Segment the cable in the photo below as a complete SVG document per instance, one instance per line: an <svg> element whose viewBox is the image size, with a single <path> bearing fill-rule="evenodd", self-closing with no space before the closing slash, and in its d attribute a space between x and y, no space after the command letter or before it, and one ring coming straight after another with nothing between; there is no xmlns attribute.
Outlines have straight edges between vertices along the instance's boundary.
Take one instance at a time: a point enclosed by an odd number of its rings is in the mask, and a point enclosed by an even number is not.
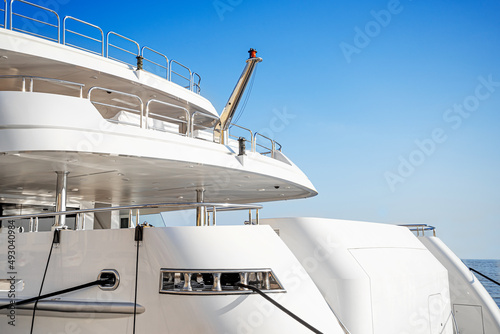
<svg viewBox="0 0 500 334"><path fill-rule="evenodd" d="M135 232L135 241L138 243L136 244L137 250L136 254L135 275L135 286L134 307L133 329L134 334L136 333L136 324L137 306L137 302L138 280L138 273L139 255L140 241L144 240L143 239L143 226L139 225L137 221L137 227L136 225Z"/></svg>
<svg viewBox="0 0 500 334"><path fill-rule="evenodd" d="M102 285L108 283L114 283L113 279L102 279L98 280L73 287L46 294L16 302L11 304L8 304L0 306L0 310L8 308L12 306L18 306L28 304L34 302L38 302L39 300L49 298L54 296L63 294L79 290L96 285Z"/></svg>
<svg viewBox="0 0 500 334"><path fill-rule="evenodd" d="M494 280L478 271L474 269L469 267L470 270L478 274L494 283L498 285L500 285L500 283Z"/></svg>
<svg viewBox="0 0 500 334"><path fill-rule="evenodd" d="M257 293L277 307L291 317L313 332L318 334L322 334L322 332L318 330L300 318L280 304L273 299L266 295L266 294L256 287L241 283L237 283L236 286L238 286L249 289Z"/></svg>
<svg viewBox="0 0 500 334"><path fill-rule="evenodd" d="M32 319L31 325L30 334L34 333L33 332L35 317L37 304L40 297L42 293L43 287L47 272L50 261L53 248L53 247L55 243L59 243L60 239L60 230L55 228L54 233L54 234L46 264L38 296L38 298L35 302L35 304L33 308Z"/></svg>
<svg viewBox="0 0 500 334"><path fill-rule="evenodd" d="M236 117L236 121L235 119L234 124L236 124L239 120L243 113L245 109L252 91L254 83L255 78L257 74L257 71L258 67L255 67L253 75L250 82L250 86L249 87L242 106L237 116Z"/></svg>

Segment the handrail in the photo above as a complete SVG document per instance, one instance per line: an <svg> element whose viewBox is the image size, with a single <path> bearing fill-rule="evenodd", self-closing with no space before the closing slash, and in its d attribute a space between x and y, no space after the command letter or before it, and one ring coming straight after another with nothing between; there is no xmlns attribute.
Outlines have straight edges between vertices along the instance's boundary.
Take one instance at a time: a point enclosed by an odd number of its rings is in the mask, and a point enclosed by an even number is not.
<svg viewBox="0 0 500 334"><path fill-rule="evenodd" d="M151 114L158 117L163 118L177 122L179 122L187 124L186 135L189 135L190 123L190 118L189 111L185 108L172 104L162 101L154 99L152 99L147 102L146 106L145 117L144 115L145 121L145 128L148 130L149 126L148 122L150 113L149 112L149 108L151 103L158 103L167 106L183 110L185 112L186 116L185 115L186 120L187 121L185 121L171 117L166 116L157 114Z"/></svg>
<svg viewBox="0 0 500 334"><path fill-rule="evenodd" d="M197 115L202 115L205 117L213 119L213 120L218 121L219 119L218 117L213 115L204 113L197 111L195 111L195 112L191 114L191 119L190 123L191 123L190 133L190 137L194 137L194 127L195 123L194 120ZM204 125L199 124L197 125L205 129L210 129L211 127L204 126ZM214 125L215 127L215 122Z"/></svg>
<svg viewBox="0 0 500 334"><path fill-rule="evenodd" d="M143 116L144 104L142 100L139 96L132 94L126 93L119 91L95 86L89 89L87 98L94 104L96 104L113 108L119 109L126 110L139 113L140 117L140 127L142 128L144 127ZM91 95L93 91L101 91L114 93L125 96L131 97L137 99L140 103L140 110L133 109L121 106L114 105L96 101L92 101L92 99Z"/></svg>
<svg viewBox="0 0 500 334"><path fill-rule="evenodd" d="M245 130L249 132L250 136L250 140L244 138L245 140L250 142L251 144L251 151L254 152L254 151L253 132L249 129L233 123L231 123L229 128L228 135L230 137L235 138L239 138L236 136L234 136L230 134L230 128L234 126L243 130Z"/></svg>
<svg viewBox="0 0 500 334"><path fill-rule="evenodd" d="M4 9L0 8L0 12L4 11L4 24L0 23L0 27L46 39L111 59L128 65L137 66L138 64L121 60L110 55L110 47L131 55L138 57L143 57L144 51L148 50L160 56L165 58L166 62L165 66L155 61L149 59L143 58L154 65L161 67L166 70L165 77L166 80L172 81L172 74L176 75L187 81L189 85L184 87L198 94L201 92L201 76L186 66L177 61L169 60L167 56L157 51L145 46L141 48L138 42L114 32L110 30L104 38L104 31L98 26L71 16L64 17L61 30L61 19L59 15L56 11L25 0L10 0L10 7L9 0L4 0ZM16 1L40 9L49 13L55 17L58 23L50 23L37 18L28 14L24 15L22 11L16 12L13 5ZM73 20L98 30L101 35L101 39L90 36L84 33L68 29L66 20ZM97 42L101 44L100 53L83 46L67 42L67 34L73 34L81 37L89 41ZM136 53L119 46L111 43L110 40L113 35L132 43L138 48ZM57 29L57 38L49 36L52 34L45 32L39 32L34 23ZM14 16L23 18L29 21L29 26L25 25L18 29L14 24ZM190 76L188 77L172 70L172 64L176 64L188 70Z"/></svg>
<svg viewBox="0 0 500 334"><path fill-rule="evenodd" d="M140 53L141 57L146 61L155 65L161 68L165 69L166 73L165 74L167 80L169 75L168 71L169 65L169 60L167 56L161 53L146 46L143 46ZM165 66L162 65L151 60L146 58L144 55L144 50L148 50L164 58L165 58L166 62Z"/></svg>
<svg viewBox="0 0 500 334"><path fill-rule="evenodd" d="M188 89L192 90L192 79L193 81L192 75L192 71L186 66L177 61L172 59L171 61L170 59L169 68L170 68L169 73L169 80L172 81L172 73L188 81L189 82L189 86L184 86L184 88L190 88ZM173 71L172 66L173 63L178 65L189 71L189 78L186 77L177 72Z"/></svg>
<svg viewBox="0 0 500 334"><path fill-rule="evenodd" d="M29 92L33 92L34 90L34 80L38 80L42 81L51 82L57 84L63 85L64 86L69 85L73 85L78 87L80 92L80 98L84 97L83 96L83 88L86 84L82 84L63 80L43 77L30 76L20 75L0 75L0 79L7 79L18 78L22 79L22 92L26 92L26 79L30 80Z"/></svg>
<svg viewBox="0 0 500 334"><path fill-rule="evenodd" d="M198 73L194 72L193 72L191 76L192 86L192 91L198 94L200 94L201 90L201 85L200 87L201 81L201 77ZM195 75L198 79L196 82L195 77Z"/></svg>
<svg viewBox="0 0 500 334"><path fill-rule="evenodd" d="M79 214L103 212L121 210L154 209L170 208L171 209L183 210L192 209L199 207L213 207L218 208L217 211L227 211L250 210L258 210L262 209L263 205L247 204L217 203L204 202L172 202L168 203L158 203L154 204L132 205L88 209L81 209L68 211L50 212L34 214L29 214L13 216L6 216L0 217L0 221L5 220L24 219L39 218L52 217L64 215L75 215Z"/></svg>
<svg viewBox="0 0 500 334"><path fill-rule="evenodd" d="M51 9L23 0L11 0L10 7L10 30L13 30L23 32L35 36L54 41L60 42L60 18L57 12ZM42 35L32 32L18 28L13 28L13 16L21 17L31 21L37 22L44 25L52 27L57 28L57 39L47 36ZM19 2L41 9L54 14L57 19L57 25L46 22L14 12L13 7L13 2Z"/></svg>
<svg viewBox="0 0 500 334"><path fill-rule="evenodd" d="M253 152L256 152L257 146L270 150L270 152L266 152L262 154L264 154L271 153L271 157L274 158L275 156L275 150L276 142L272 139L266 136L261 134L258 132L256 132L253 138L252 149L253 147ZM270 141L271 145L271 148L269 148L260 144L257 143L257 137L259 136L266 139Z"/></svg>
<svg viewBox="0 0 500 334"><path fill-rule="evenodd" d="M159 119L164 119L171 123L181 123L186 124L186 133L181 132L178 134L194 138L195 125L204 130L213 129L215 122L219 120L218 116L198 111L190 113L186 108L159 100L155 99L148 100L146 104L146 108L144 108L144 103L139 96L103 87L94 86L88 90L87 97L93 104L118 109L132 112L138 114L140 118L139 127L149 129L149 120L151 115ZM15 75L0 75L0 79L21 79L22 83L21 92L35 92L34 82L38 80L61 85L66 87L73 86L79 90L79 97L83 99L83 89L86 85L78 83L57 79L33 76ZM114 93L125 96L130 97L139 101L139 109L134 109L124 106L97 101L92 99L94 91L103 91L107 93ZM281 151L281 145L268 137L258 133L253 134L252 130L235 124L230 125L249 132L250 140L244 139L251 143L251 151L256 153L256 146L262 147L269 150L269 148L256 142L256 138L260 136L270 141L273 145L270 152L265 152L260 154L270 154L274 158L277 144L279 147L278 151ZM184 111L185 115L185 120L155 113L150 113L150 104L157 103ZM208 126L196 123L196 118L200 116L211 119L214 125ZM418 224L414 225L403 225L401 226L413 227L412 231L417 231L421 226L425 226L425 230L431 230L435 227ZM137 124L121 122L116 123L128 124L137 126ZM238 138L232 135L228 132L229 137ZM107 120L113 122L115 120Z"/></svg>
<svg viewBox="0 0 500 334"><path fill-rule="evenodd" d="M104 56L104 33L102 29L98 26L79 19L71 16L66 16L63 20L63 40L61 44L70 46L99 55ZM101 47L101 53L72 44L66 42L66 32L72 33L87 39L100 43ZM75 31L70 30L66 28L66 21L67 19L79 22L85 25L98 29L101 35L101 40L97 39Z"/></svg>
<svg viewBox="0 0 500 334"><path fill-rule="evenodd" d="M114 48L130 54L136 56L140 56L140 45L135 41L129 38L119 34L112 31L109 31L106 37L107 42L106 45L106 57L126 64L135 66L135 64L131 64L116 58L110 57L109 52L109 46L113 47ZM117 46L110 43L110 38L113 34L114 35L123 39L129 41L133 43L137 46L137 53L134 54L134 53L130 51Z"/></svg>
<svg viewBox="0 0 500 334"><path fill-rule="evenodd" d="M425 231L433 231L433 235L435 238L436 234L436 228L433 226L432 226L425 224L402 224L397 226L407 227L410 231L415 232L417 232L417 236L420 236L420 231L422 232L422 236L425 236Z"/></svg>
<svg viewBox="0 0 500 334"><path fill-rule="evenodd" d="M7 0L3 0L4 2L4 7L2 10L0 7L0 12L4 12L4 23L2 24L0 24L0 27L7 28L7 19L8 7L7 9L8 4Z"/></svg>

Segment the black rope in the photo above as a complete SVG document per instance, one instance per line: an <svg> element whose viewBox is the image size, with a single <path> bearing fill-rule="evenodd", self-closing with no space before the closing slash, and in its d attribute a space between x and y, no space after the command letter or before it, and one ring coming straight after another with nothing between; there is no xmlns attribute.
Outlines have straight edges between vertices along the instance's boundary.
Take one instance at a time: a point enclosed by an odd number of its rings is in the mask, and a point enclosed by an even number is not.
<svg viewBox="0 0 500 334"><path fill-rule="evenodd" d="M53 248L54 244L60 242L60 230L55 228L54 233L54 234L46 264L38 296L38 298L41 296L45 279L50 261ZM32 319L30 333L31 334L33 333L34 324L35 320L36 309L38 302L39 299L37 299L33 308Z"/></svg>
<svg viewBox="0 0 500 334"><path fill-rule="evenodd" d="M478 274L494 283L498 285L500 285L500 283L494 280L478 271L474 269L469 267L470 270Z"/></svg>
<svg viewBox="0 0 500 334"><path fill-rule="evenodd" d="M139 225L137 225L135 229L135 238L137 250L136 252L135 277L135 286L134 307L133 329L134 334L136 333L136 324L137 306L137 302L138 280L138 273L139 255L140 241L144 240L143 239L143 226Z"/></svg>
<svg viewBox="0 0 500 334"><path fill-rule="evenodd" d="M249 289L257 293L270 302L294 319L313 332L318 334L322 334L322 332L318 330L300 318L280 304L273 299L271 298L259 289L253 286L247 285L242 283L238 283L235 285L245 288Z"/></svg>
<svg viewBox="0 0 500 334"><path fill-rule="evenodd" d="M43 295L39 295L39 296L23 300L10 304L0 306L0 310L8 308L12 306L18 306L28 304L34 302L38 302L39 300L49 298L54 296L63 294L75 291L96 285L102 285L106 283L113 283L113 279L102 279L80 285L62 290L61 290Z"/></svg>

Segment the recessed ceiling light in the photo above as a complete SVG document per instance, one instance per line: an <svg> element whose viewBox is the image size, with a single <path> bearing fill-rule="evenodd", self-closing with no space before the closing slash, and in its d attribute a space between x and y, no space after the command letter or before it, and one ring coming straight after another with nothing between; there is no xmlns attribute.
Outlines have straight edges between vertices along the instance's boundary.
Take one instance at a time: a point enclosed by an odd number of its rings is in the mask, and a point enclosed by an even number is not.
<svg viewBox="0 0 500 334"><path fill-rule="evenodd" d="M70 190L73 192L77 192L80 190L78 188L74 188Z"/></svg>
<svg viewBox="0 0 500 334"><path fill-rule="evenodd" d="M267 189L262 188L260 189L257 190L259 191L265 191Z"/></svg>

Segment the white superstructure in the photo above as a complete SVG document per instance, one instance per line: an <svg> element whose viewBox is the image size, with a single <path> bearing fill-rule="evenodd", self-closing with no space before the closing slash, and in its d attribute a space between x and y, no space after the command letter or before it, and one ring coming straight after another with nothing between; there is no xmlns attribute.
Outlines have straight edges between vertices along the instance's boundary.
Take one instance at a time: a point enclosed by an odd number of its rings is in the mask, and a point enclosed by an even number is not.
<svg viewBox="0 0 500 334"><path fill-rule="evenodd" d="M283 153L279 142L230 121L254 67L260 60L252 49L245 69L221 116L202 95L201 76L185 65L115 32L104 33L98 26L73 17L60 18L55 11L21 0L5 1L0 44L0 333L311 333L393 334L442 333L500 333L500 312L480 283L437 238L417 237L407 227L314 218L259 219L260 202L312 197L318 193L305 174ZM190 227L167 221L165 226L150 227L145 221L161 212L195 210L197 214ZM217 226L217 216L231 210L248 210L248 220L229 226ZM37 19L33 13L42 11L49 18L36 33L20 23ZM422 233L427 228L412 226Z"/></svg>

